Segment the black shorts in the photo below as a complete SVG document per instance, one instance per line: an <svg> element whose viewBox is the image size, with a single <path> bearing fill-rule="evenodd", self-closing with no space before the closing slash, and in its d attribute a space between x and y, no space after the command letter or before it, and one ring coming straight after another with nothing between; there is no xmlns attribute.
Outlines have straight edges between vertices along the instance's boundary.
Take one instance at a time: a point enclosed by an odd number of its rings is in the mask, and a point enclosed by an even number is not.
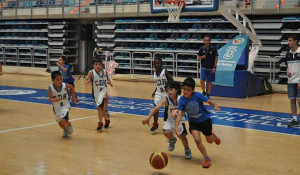
<svg viewBox="0 0 300 175"><path fill-rule="evenodd" d="M209 136L212 135L212 122L210 118L204 121L199 123L195 122L190 122L189 120L189 128L190 134L192 130L197 130L202 132L205 136Z"/></svg>
<svg viewBox="0 0 300 175"><path fill-rule="evenodd" d="M66 112L68 113L64 116L66 117L63 117L64 120L69 121L69 112Z"/></svg>
<svg viewBox="0 0 300 175"><path fill-rule="evenodd" d="M74 81L72 82L70 82L66 83L72 85L75 89Z"/></svg>

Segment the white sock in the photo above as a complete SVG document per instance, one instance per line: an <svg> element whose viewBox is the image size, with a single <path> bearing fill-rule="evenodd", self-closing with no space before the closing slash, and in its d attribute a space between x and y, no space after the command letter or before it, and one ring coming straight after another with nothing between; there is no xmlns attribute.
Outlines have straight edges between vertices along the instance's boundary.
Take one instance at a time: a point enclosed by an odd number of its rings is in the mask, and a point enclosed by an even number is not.
<svg viewBox="0 0 300 175"><path fill-rule="evenodd" d="M293 116L293 118L295 121L299 121L297 119L297 116Z"/></svg>

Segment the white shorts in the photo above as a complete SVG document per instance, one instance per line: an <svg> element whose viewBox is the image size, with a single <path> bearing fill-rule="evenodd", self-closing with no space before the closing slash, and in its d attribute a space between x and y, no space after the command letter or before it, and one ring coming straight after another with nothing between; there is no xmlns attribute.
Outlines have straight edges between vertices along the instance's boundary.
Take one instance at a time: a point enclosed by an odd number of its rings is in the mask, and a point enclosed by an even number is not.
<svg viewBox="0 0 300 175"><path fill-rule="evenodd" d="M154 99L154 104L157 105L168 95L158 94L156 91Z"/></svg>
<svg viewBox="0 0 300 175"><path fill-rule="evenodd" d="M63 107L57 112L55 112L56 120L56 122L60 122L60 119L65 117L68 113L70 109L69 107Z"/></svg>
<svg viewBox="0 0 300 175"><path fill-rule="evenodd" d="M108 91L104 91L104 92L97 93L99 94L94 96L94 97L96 105L97 106L104 106L101 104L105 102L103 101L106 97L106 92Z"/></svg>
<svg viewBox="0 0 300 175"><path fill-rule="evenodd" d="M163 124L163 130L170 130L174 135L175 131L175 123L173 124L167 121L166 120ZM178 128L180 131L178 134L179 135L183 134L184 131L186 131L185 124L185 122L180 122Z"/></svg>

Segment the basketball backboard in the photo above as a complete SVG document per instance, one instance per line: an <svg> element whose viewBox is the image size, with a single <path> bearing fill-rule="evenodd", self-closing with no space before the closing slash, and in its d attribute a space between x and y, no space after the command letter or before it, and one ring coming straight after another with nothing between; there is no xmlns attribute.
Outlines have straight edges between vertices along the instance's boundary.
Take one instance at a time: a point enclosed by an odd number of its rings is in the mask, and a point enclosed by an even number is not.
<svg viewBox="0 0 300 175"><path fill-rule="evenodd" d="M195 12L212 11L218 10L219 0L185 0L186 2L186 6L180 11L184 12L195 11ZM166 7L164 3L165 0L150 0L151 12L152 13L157 13L168 12Z"/></svg>

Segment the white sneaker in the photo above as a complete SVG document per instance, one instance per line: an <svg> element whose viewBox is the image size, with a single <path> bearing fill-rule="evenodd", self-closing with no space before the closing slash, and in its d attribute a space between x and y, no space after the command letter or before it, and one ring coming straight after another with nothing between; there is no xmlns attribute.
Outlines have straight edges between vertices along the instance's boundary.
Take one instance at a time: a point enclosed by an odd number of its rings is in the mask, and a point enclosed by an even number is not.
<svg viewBox="0 0 300 175"><path fill-rule="evenodd" d="M191 159L191 149L187 149L186 151L185 149L185 159Z"/></svg>
<svg viewBox="0 0 300 175"><path fill-rule="evenodd" d="M72 127L71 122L67 128L67 131L70 136L73 132L73 131Z"/></svg>
<svg viewBox="0 0 300 175"><path fill-rule="evenodd" d="M68 136L68 132L69 131L65 130L63 132L62 138L67 138Z"/></svg>
<svg viewBox="0 0 300 175"><path fill-rule="evenodd" d="M174 136L174 140L168 140L169 144L168 150L171 151L173 151L175 148L175 143L177 142L177 138L175 137Z"/></svg>

